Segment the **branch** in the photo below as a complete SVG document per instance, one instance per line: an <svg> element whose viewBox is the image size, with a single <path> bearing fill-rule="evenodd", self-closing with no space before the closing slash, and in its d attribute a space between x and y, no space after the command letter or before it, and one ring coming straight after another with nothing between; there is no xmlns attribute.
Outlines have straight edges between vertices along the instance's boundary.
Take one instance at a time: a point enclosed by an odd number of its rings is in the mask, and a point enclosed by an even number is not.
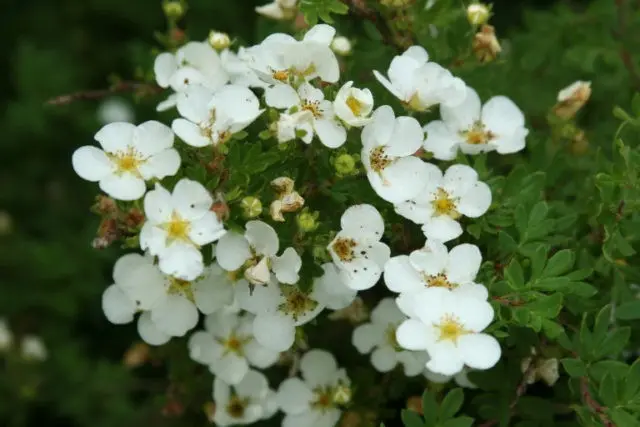
<svg viewBox="0 0 640 427"><path fill-rule="evenodd" d="M580 382L580 388L582 396L586 405L594 412L598 415L601 421L605 427L616 427L616 425L609 419L604 410L605 408L600 405L593 397L590 392L589 387L588 381L587 377L581 377Z"/></svg>
<svg viewBox="0 0 640 427"><path fill-rule="evenodd" d="M81 91L69 94L61 95L50 99L44 104L56 106L65 105L81 100L98 100L117 93L135 92L141 96L161 93L164 89L158 86L151 84L128 81L124 81L116 84L108 89Z"/></svg>

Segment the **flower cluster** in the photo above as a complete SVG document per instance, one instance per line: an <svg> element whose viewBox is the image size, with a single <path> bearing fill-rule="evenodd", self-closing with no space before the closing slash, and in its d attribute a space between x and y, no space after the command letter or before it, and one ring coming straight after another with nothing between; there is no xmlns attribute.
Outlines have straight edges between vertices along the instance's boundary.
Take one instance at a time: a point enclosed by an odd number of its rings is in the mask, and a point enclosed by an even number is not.
<svg viewBox="0 0 640 427"><path fill-rule="evenodd" d="M413 46L392 60L386 77L374 70L375 77L408 109L420 113L439 106L441 119L423 125L413 116L398 116L389 104L374 108L373 92L348 81L340 86L340 64L335 52L336 30L322 23L309 29L301 40L285 34L272 34L259 44L231 51L227 42L190 42L174 51L157 55L154 68L158 85L172 92L157 110L177 110L170 127L152 120L137 126L122 122L109 123L94 136L100 147L82 146L73 155L73 167L82 178L99 184L100 189L119 203L142 207L144 218L132 230L131 242L143 252L123 255L114 266L113 284L104 291L102 303L105 316L116 325L131 322L137 314L138 333L149 345L160 345L193 331L204 313L204 329L193 332L187 341L191 359L208 367L213 375L214 422L218 425L246 424L272 416L279 409L284 412L286 425L333 426L339 420L342 407L351 401L350 379L331 354L314 348L299 355L304 346L304 327L326 310L342 310L357 301L357 293L373 287L382 279L397 298L383 298L372 311L370 321L353 330L353 344L359 353L371 353L371 364L380 372L389 372L400 363L406 375L464 375L468 369L490 369L502 354L497 340L483 332L495 317L485 286L475 282L482 258L479 247L463 243L448 249L445 244L463 235L462 218L480 218L491 207L492 192L470 165L452 164L444 172L435 164L424 161L422 153L431 153L430 158L451 161L462 155L475 155L492 151L502 154L523 150L527 133L523 115L510 99L497 95L482 105L478 94L445 68L432 61L423 47ZM246 183L228 189L221 185L231 171L220 170L219 160L232 155L234 147L251 144L242 139L257 130L260 140L271 141L283 165L269 184L276 192L268 215L261 218L263 206ZM331 188L300 172L312 166L322 149L359 162L373 192L379 196L377 207L354 200L345 207L331 204ZM408 254L393 255L384 215L394 212L423 228L425 246ZM288 378L274 392L262 372L291 350L298 356L301 378ZM317 215L304 210L307 226L292 233L290 216L315 196L313 208L326 204L342 215L318 226ZM259 12L282 20L288 17L296 2L278 1L259 8ZM201 163L207 166L205 173L219 173L215 183L190 171ZM286 155L297 149L305 150L304 163L288 162ZM234 215L233 201L243 194L242 215Z"/></svg>

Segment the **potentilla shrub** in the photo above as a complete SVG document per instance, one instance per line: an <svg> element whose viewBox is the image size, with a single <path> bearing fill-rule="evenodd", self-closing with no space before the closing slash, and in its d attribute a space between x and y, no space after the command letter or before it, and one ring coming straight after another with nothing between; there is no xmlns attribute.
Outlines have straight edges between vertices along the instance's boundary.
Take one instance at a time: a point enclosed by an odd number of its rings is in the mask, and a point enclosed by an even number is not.
<svg viewBox="0 0 640 427"><path fill-rule="evenodd" d="M242 46L226 33L212 31L207 40L192 40L178 24L186 10L185 2L164 2L170 30L161 40L166 50L154 57L155 84L167 94L157 106L159 118L141 123L111 122L95 133L95 143L76 149L72 159L74 171L102 192L94 208L103 220L95 245L103 247L119 240L127 249L113 266L113 284L104 290L101 307L112 324L136 323L139 335L149 346L162 346L174 339L187 348L192 363L206 366L211 376L213 404L207 414L217 426L251 424L279 416L284 427L399 425L399 418L408 427L597 425L627 427L640 425L640 365L629 345L631 320L640 318L640 302L623 280L636 226L638 152L616 134L614 147L599 151L597 162L573 175L574 182L552 182L558 168L580 169L566 159L589 144L574 119L591 95L591 83L579 80L565 88L548 108L546 135L532 135L532 122L508 93L479 94L450 67L461 62L472 68L503 60L488 6L476 2L464 9L456 2L392 1L277 0L256 10L294 33L274 32L256 45ZM380 69L355 61L359 39L345 37L331 15L351 13L364 23L361 37L386 55ZM432 24L418 20L424 9L466 28L465 47L451 46ZM639 125L640 98L635 98L634 113L616 110L624 124ZM458 59L447 66L434 54L446 48L457 52ZM611 280L623 283L614 291L601 285Z"/></svg>

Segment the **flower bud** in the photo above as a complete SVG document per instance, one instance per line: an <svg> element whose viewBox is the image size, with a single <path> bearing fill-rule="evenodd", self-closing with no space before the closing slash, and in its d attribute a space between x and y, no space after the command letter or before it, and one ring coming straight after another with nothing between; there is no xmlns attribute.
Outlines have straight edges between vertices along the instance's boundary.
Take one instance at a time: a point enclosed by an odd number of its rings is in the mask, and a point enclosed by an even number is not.
<svg viewBox="0 0 640 427"><path fill-rule="evenodd" d="M557 102L553 109L555 115L563 119L567 120L575 116L576 113L584 106L591 96L591 82L585 81L577 81L558 92Z"/></svg>
<svg viewBox="0 0 640 427"><path fill-rule="evenodd" d="M24 360L31 361L36 361L40 362L46 360L48 356L48 352L43 341L42 342L41 338L33 335L27 335L23 337L21 344L21 355Z"/></svg>
<svg viewBox="0 0 640 427"><path fill-rule="evenodd" d="M208 41L211 47L218 51L221 51L228 48L231 43L228 33L219 32L211 30L208 37Z"/></svg>
<svg viewBox="0 0 640 427"><path fill-rule="evenodd" d="M243 211L243 215L247 218L254 218L259 216L262 212L263 207L259 199L252 196L248 196L243 198L240 204Z"/></svg>
<svg viewBox="0 0 640 427"><path fill-rule="evenodd" d="M475 34L472 46L477 58L481 62L490 62L496 59L497 55L501 52L502 49L496 37L494 27L490 25L483 25L479 32Z"/></svg>
<svg viewBox="0 0 640 427"><path fill-rule="evenodd" d="M354 157L347 153L345 153L340 155L335 159L334 166L338 174L343 176L348 175L354 172L356 163Z"/></svg>
<svg viewBox="0 0 640 427"><path fill-rule="evenodd" d="M254 285L264 285L269 282L271 275L269 265L269 261L268 257L264 257L255 265L251 266L245 270L244 275L246 280L250 283Z"/></svg>
<svg viewBox="0 0 640 427"><path fill-rule="evenodd" d="M340 383L335 389L333 395L333 401L338 405L344 405L348 404L351 400L352 396L352 390L348 385Z"/></svg>
<svg viewBox="0 0 640 427"><path fill-rule="evenodd" d="M351 54L352 49L352 45L349 39L343 36L338 36L333 39L331 44L331 48L336 54L344 56Z"/></svg>
<svg viewBox="0 0 640 427"><path fill-rule="evenodd" d="M144 364L148 361L149 357L150 349L149 345L143 342L136 342L125 352L122 364L128 368L135 368L140 366Z"/></svg>
<svg viewBox="0 0 640 427"><path fill-rule="evenodd" d="M482 3L471 3L467 8L467 18L470 24L478 26L483 25L487 23L491 14L488 6Z"/></svg>
<svg viewBox="0 0 640 427"><path fill-rule="evenodd" d="M559 377L558 362L556 358L547 359L537 356L535 349L531 349L532 356L522 360L521 365L521 371L525 376L525 380L527 384L532 384L540 380L544 381L548 386L553 386Z"/></svg>
<svg viewBox="0 0 640 427"><path fill-rule="evenodd" d="M271 181L271 185L277 193L282 193L287 194L293 192L295 182L291 178L282 176Z"/></svg>
<svg viewBox="0 0 640 427"><path fill-rule="evenodd" d="M285 218L282 214L282 201L280 200L276 200L271 203L269 211L271 217L274 221L279 222L285 222Z"/></svg>
<svg viewBox="0 0 640 427"><path fill-rule="evenodd" d="M166 16L171 19L177 20L184 16L185 10L183 6L180 1L165 1L163 4L163 10Z"/></svg>
<svg viewBox="0 0 640 427"><path fill-rule="evenodd" d="M319 213L317 212L310 212L306 209L299 214L296 218L297 223L300 230L304 232L311 232L315 230L318 226L317 220Z"/></svg>

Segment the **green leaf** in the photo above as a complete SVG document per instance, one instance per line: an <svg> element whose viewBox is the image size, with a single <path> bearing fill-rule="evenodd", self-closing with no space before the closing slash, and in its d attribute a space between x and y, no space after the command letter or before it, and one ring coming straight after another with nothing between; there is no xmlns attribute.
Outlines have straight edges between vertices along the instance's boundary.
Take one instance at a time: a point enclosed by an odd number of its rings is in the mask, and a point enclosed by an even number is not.
<svg viewBox="0 0 640 427"><path fill-rule="evenodd" d="M516 228L521 236L524 235L528 227L528 217L526 209L523 204L519 204L515 209L514 214L514 220Z"/></svg>
<svg viewBox="0 0 640 427"><path fill-rule="evenodd" d="M437 418L438 411L438 407L435 396L429 390L425 390L422 396L422 400L424 420L424 426L429 427L435 426Z"/></svg>
<svg viewBox="0 0 640 427"><path fill-rule="evenodd" d="M601 382L599 387L598 394L600 398L606 406L616 406L617 400L617 382L611 374L607 373L603 378Z"/></svg>
<svg viewBox="0 0 640 427"><path fill-rule="evenodd" d="M513 237L506 232L501 230L498 234L498 243L501 253L512 253L518 246L517 242L513 238Z"/></svg>
<svg viewBox="0 0 640 427"><path fill-rule="evenodd" d="M463 416L452 419L450 419L441 424L442 426L443 427L470 427L474 424L474 419L470 417L466 416Z"/></svg>
<svg viewBox="0 0 640 427"><path fill-rule="evenodd" d="M575 260L575 256L571 250L566 249L557 252L549 259L542 273L541 277L545 278L548 277L555 277L559 276L569 270L573 265Z"/></svg>
<svg viewBox="0 0 640 427"><path fill-rule="evenodd" d="M616 408L611 411L610 417L614 424L619 427L640 427L640 421L637 417L637 415L633 415L624 410L620 408Z"/></svg>
<svg viewBox="0 0 640 427"><path fill-rule="evenodd" d="M637 358L633 365L629 369L626 378L623 398L628 401L633 399L635 397L640 393L640 358Z"/></svg>
<svg viewBox="0 0 640 427"><path fill-rule="evenodd" d="M597 382L601 382L603 378L606 374L610 374L615 378L624 379L627 374L629 370L629 366L625 363L619 361L611 360L604 360L593 363L589 367L589 375Z"/></svg>
<svg viewBox="0 0 640 427"><path fill-rule="evenodd" d="M419 414L410 410L404 409L401 412L401 419L405 427L424 427L425 425L422 419Z"/></svg>
<svg viewBox="0 0 640 427"><path fill-rule="evenodd" d="M633 118L631 118L629 114L620 107L619 106L615 106L613 110L613 115L620 120L627 122L633 122Z"/></svg>
<svg viewBox="0 0 640 427"><path fill-rule="evenodd" d="M570 376L575 378L582 377L587 375L587 369L585 364L582 360L578 359L569 358L565 358L560 360L565 370Z"/></svg>
<svg viewBox="0 0 640 427"><path fill-rule="evenodd" d="M504 272L505 276L510 286L515 289L519 289L525 286L525 282L523 270L521 266L517 260L513 258L507 267Z"/></svg>
<svg viewBox="0 0 640 427"><path fill-rule="evenodd" d="M457 388L450 391L445 397L442 401L438 411L438 421L444 421L454 417L457 412L459 411L462 406L464 399L464 394L462 388Z"/></svg>
<svg viewBox="0 0 640 427"><path fill-rule="evenodd" d="M543 270L546 264L549 248L547 245L540 244L533 253L530 257L531 263L531 280L534 281L539 277Z"/></svg>
<svg viewBox="0 0 640 427"><path fill-rule="evenodd" d="M334 22L330 14L347 14L349 9L347 5L338 0L301 0L299 4L300 10L304 16L307 23L312 26L316 24L319 18L330 24Z"/></svg>
<svg viewBox="0 0 640 427"><path fill-rule="evenodd" d="M594 326L593 331L593 338L596 343L603 341L606 337L611 319L611 306L612 305L608 304L602 308L596 317Z"/></svg>
<svg viewBox="0 0 640 427"><path fill-rule="evenodd" d="M554 339L561 335L564 331L564 328L559 324L551 320L545 319L541 319L541 323L542 329L547 337L551 339Z"/></svg>
<svg viewBox="0 0 640 427"><path fill-rule="evenodd" d="M615 314L617 319L624 320L633 320L640 319L640 300L634 300L623 303L616 308Z"/></svg>
<svg viewBox="0 0 640 427"><path fill-rule="evenodd" d="M634 115L638 118L640 118L640 92L636 92L638 93L635 93L632 99L631 106L632 111Z"/></svg>
<svg viewBox="0 0 640 427"><path fill-rule="evenodd" d="M528 223L528 229L534 228L540 224L546 217L548 213L548 206L546 202L541 201L536 204L531 211L529 216Z"/></svg>
<svg viewBox="0 0 640 427"><path fill-rule="evenodd" d="M631 327L620 327L609 332L609 334L600 345L597 346L595 350L595 357L598 358L609 355L616 356L622 351L628 342L630 337L631 331Z"/></svg>
<svg viewBox="0 0 640 427"><path fill-rule="evenodd" d="M555 293L548 296L542 296L532 302L527 306L532 312L536 312L541 316L547 318L555 318L558 314L562 307L563 295L560 293Z"/></svg>
<svg viewBox="0 0 640 427"><path fill-rule="evenodd" d="M371 39L375 41L380 41L384 40L382 35L374 23L370 21L366 20L363 23L363 28L366 35Z"/></svg>

